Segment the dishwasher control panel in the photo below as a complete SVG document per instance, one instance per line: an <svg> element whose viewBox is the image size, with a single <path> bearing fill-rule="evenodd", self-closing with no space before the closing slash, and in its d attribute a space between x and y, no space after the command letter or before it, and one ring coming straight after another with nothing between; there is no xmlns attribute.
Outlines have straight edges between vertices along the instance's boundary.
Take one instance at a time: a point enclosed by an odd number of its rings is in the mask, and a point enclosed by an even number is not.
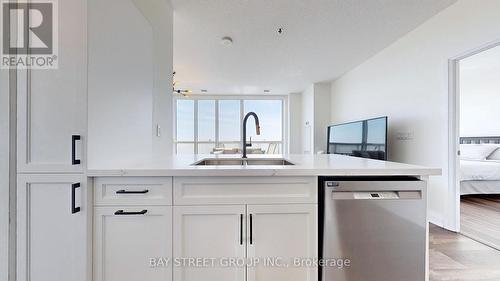
<svg viewBox="0 0 500 281"><path fill-rule="evenodd" d="M397 192L354 192L353 195L354 195L354 199L398 199L399 197Z"/></svg>

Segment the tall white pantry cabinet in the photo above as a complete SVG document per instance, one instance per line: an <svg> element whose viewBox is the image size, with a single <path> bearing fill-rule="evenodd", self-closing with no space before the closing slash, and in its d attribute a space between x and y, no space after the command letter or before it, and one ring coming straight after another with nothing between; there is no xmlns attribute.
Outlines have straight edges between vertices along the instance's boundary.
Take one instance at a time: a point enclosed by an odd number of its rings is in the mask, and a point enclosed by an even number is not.
<svg viewBox="0 0 500 281"><path fill-rule="evenodd" d="M89 194L86 172L87 92L87 1L81 0L58 1L58 60L59 68L54 70L18 70L17 139L17 258L17 281L89 281L91 228L91 209L87 205Z"/></svg>

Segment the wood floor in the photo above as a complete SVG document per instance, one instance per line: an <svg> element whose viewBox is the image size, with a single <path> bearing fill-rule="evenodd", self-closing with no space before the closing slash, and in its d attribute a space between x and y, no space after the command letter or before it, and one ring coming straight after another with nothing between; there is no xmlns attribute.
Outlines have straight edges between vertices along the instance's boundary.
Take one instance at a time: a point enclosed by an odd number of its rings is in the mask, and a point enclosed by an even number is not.
<svg viewBox="0 0 500 281"><path fill-rule="evenodd" d="M500 281L500 251L485 245L460 234L454 233L432 225L430 227L430 248L429 255L430 281Z"/></svg>
<svg viewBox="0 0 500 281"><path fill-rule="evenodd" d="M493 247L500 250L500 196L496 195L475 195L473 196L462 196L461 201L461 233L473 239Z"/></svg>

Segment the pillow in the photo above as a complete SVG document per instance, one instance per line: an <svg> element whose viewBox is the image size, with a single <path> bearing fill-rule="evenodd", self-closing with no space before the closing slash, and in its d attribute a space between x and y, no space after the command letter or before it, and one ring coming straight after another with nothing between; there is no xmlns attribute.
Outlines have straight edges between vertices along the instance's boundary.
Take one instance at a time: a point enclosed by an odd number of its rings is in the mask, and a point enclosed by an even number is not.
<svg viewBox="0 0 500 281"><path fill-rule="evenodd" d="M460 158L466 160L484 160L487 158L500 147L500 145L496 144L461 144L460 146L460 150L461 154Z"/></svg>
<svg viewBox="0 0 500 281"><path fill-rule="evenodd" d="M494 152L487 157L487 160L500 160L500 149L498 149L497 148ZM500 146L498 147L500 148Z"/></svg>

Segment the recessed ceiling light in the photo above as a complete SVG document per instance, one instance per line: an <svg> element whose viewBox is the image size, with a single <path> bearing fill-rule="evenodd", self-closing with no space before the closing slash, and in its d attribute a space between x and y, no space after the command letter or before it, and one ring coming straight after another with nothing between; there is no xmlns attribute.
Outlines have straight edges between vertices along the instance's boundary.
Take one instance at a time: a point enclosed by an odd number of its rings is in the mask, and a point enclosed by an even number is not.
<svg viewBox="0 0 500 281"><path fill-rule="evenodd" d="M225 46L229 46L233 44L233 39L231 37L225 36L227 37L223 37L221 40L221 44Z"/></svg>

